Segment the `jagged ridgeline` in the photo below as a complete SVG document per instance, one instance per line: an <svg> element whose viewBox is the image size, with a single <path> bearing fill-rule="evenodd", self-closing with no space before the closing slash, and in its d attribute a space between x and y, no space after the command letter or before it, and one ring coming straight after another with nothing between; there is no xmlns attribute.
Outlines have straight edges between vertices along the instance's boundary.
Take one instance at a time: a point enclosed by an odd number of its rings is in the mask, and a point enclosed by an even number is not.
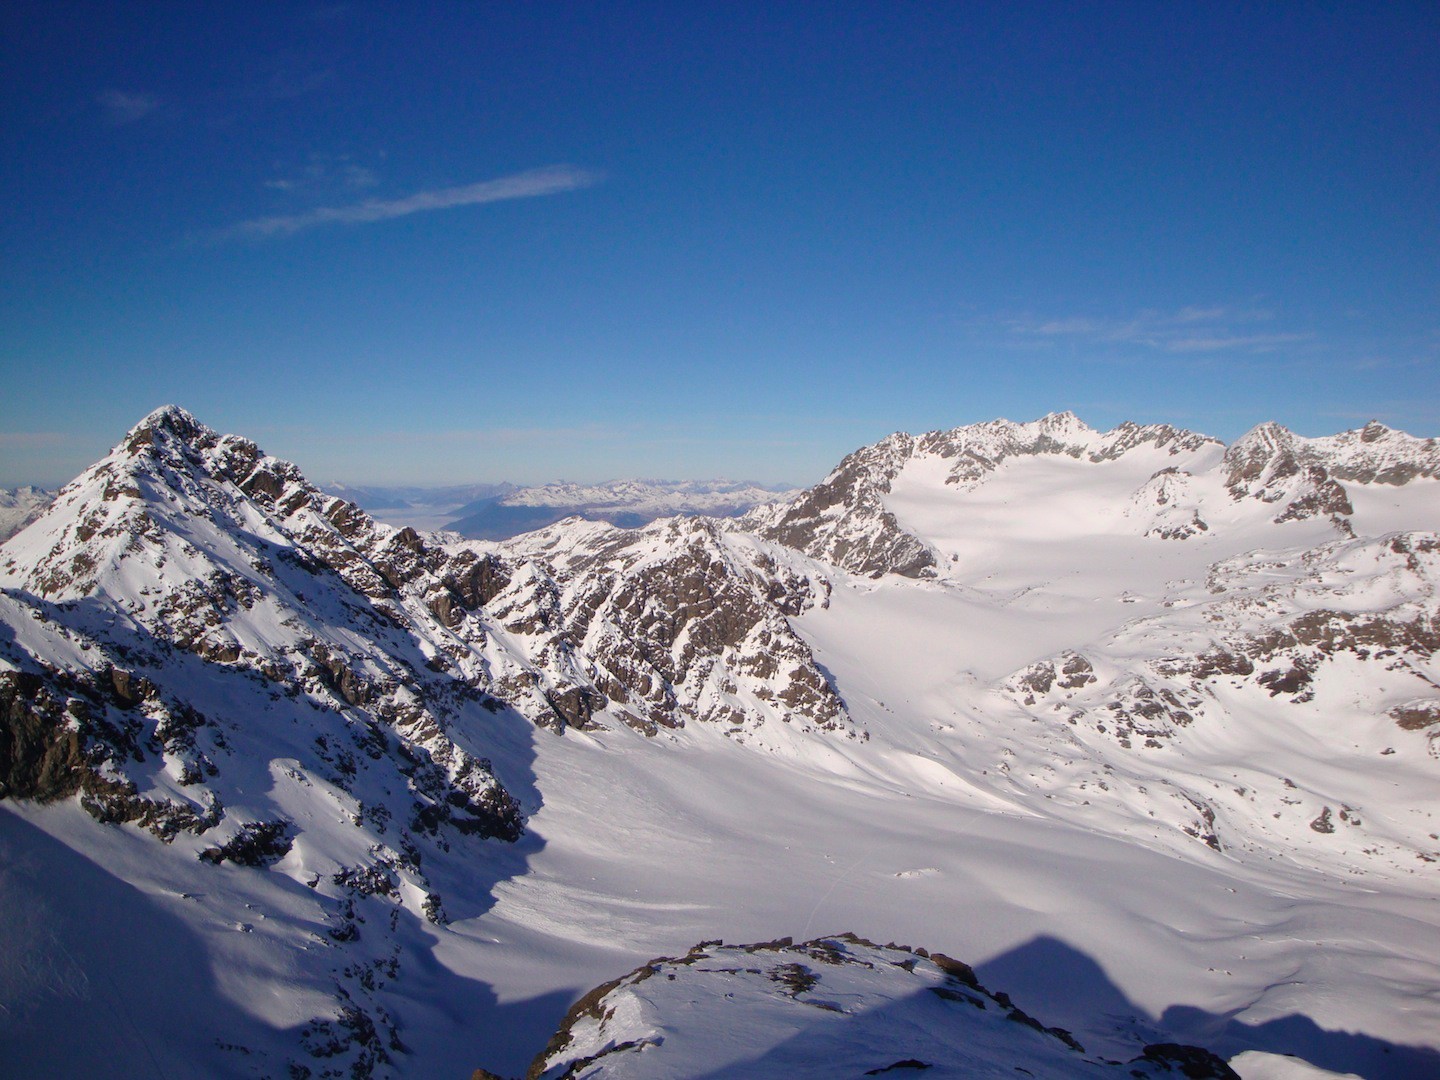
<svg viewBox="0 0 1440 1080"><path fill-rule="evenodd" d="M819 484L791 500L757 508L743 520L746 528L856 574L934 577L938 571L936 546L899 521L888 497L903 473L921 472L938 487L971 492L993 477L1005 462L1038 458L1066 459L1093 465L1146 456L1158 467L1133 494L1132 514L1146 537L1187 540L1211 529L1202 511L1233 520L1233 504L1254 501L1271 508L1274 524L1326 516L1343 535L1354 535L1348 519L1355 512L1340 481L1395 486L1440 475L1440 445L1434 439L1420 440L1377 423L1332 437L1307 440L1273 423L1262 424L1229 447L1215 439L1166 425L1122 424L1108 432L1096 432L1070 413L1056 413L1026 424L1000 420L916 436L899 432L849 455Z"/></svg>
<svg viewBox="0 0 1440 1080"><path fill-rule="evenodd" d="M784 617L825 601L826 584L701 520L669 520L639 534L599 525L577 536L538 537L533 556L428 545L415 531L379 525L352 504L315 489L291 464L266 456L250 440L217 434L174 406L146 417L109 456L63 490L47 513L8 548L3 565L8 639L0 688L9 728L3 775L6 795L47 800L75 794L100 820L141 822L169 841L182 832L204 835L226 858L282 855L297 827L280 805L234 805L226 780L285 759L348 791L362 774L374 774L385 797L370 807L412 830L451 828L509 840L520 834L523 812L487 758L486 738L507 708L553 730L625 724L651 734L699 719L738 734L773 722L840 730L845 710Z"/></svg>
<svg viewBox="0 0 1440 1080"><path fill-rule="evenodd" d="M399 973L405 919L444 924L447 906L433 878L446 859L481 867L522 834L534 801L531 732L615 728L631 739L703 722L739 739L773 729L850 735L845 708L786 618L826 599L828 583L761 545L728 536L707 520L672 520L635 533L601 525L581 535L535 538L535 552L428 543L413 530L379 525L350 502L326 494L245 438L217 434L177 407L146 416L108 456L70 484L0 555L0 798L45 804L74 798L98 823L132 823L201 865L269 867L313 892L324 940L343 949L344 960L316 960L304 981L331 980L330 1001L305 1027L295 1069L316 1055L367 1073L391 1060L403 1043L381 992ZM483 896L485 872L451 873Z"/></svg>

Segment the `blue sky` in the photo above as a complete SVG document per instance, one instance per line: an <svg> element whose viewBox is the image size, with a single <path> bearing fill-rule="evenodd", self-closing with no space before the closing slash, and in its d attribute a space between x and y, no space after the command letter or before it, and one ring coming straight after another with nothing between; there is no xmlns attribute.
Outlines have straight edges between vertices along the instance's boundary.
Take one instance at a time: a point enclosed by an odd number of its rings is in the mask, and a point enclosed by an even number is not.
<svg viewBox="0 0 1440 1080"><path fill-rule="evenodd" d="M245 433L320 481L421 482L719 476L812 483L847 451L888 433L1073 409L1094 426L1163 420L1231 439L1266 418L1314 436L1378 419L1426 436L1440 430L1440 5L1410 4L433 3L80 4L15 0L0 8L0 485L68 480L154 406L176 401L217 429Z"/></svg>

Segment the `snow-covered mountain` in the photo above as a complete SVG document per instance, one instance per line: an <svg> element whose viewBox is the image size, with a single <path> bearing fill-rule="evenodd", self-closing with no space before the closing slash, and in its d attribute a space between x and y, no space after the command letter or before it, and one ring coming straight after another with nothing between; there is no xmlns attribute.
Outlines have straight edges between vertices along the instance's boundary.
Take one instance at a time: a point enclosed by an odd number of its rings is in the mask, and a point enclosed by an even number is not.
<svg viewBox="0 0 1440 1080"><path fill-rule="evenodd" d="M246 439L218 435L173 406L146 417L106 458L65 488L42 518L3 549L0 602L5 627L0 695L10 725L0 764L5 797L46 802L69 798L99 823L132 823L205 863L268 867L314 894L301 923L325 940L347 943L358 937L365 897L388 903L392 933L401 919L442 922L445 905L428 872L440 859L492 860L483 840L515 841L521 834L524 810L492 765L526 783L524 732L531 726L594 729L617 722L649 730L708 719L736 732L794 720L841 728L844 710L768 593L792 589L797 607L811 602L804 579L766 578L744 561L748 552L700 522L677 521L640 539L605 526L593 540L616 565L567 589L577 550L553 561L428 547L413 530L378 525L352 504L314 489L290 464L267 457ZM352 963L341 964L330 1018L320 1014L295 1049L346 1055L356 1069L384 1062L400 1037ZM726 612L717 620L703 599L718 594ZM371 946L360 951L364 964L389 962ZM266 1070L279 1067L272 1039Z"/></svg>
<svg viewBox="0 0 1440 1080"><path fill-rule="evenodd" d="M1071 1076L1174 1042L1227 1055L1245 1077L1296 1076L1287 1053L1331 1073L1413 1077L1440 1065L1440 920L1436 880L1440 480L1436 444L1377 426L1318 440L1265 424L1231 446L1161 425L1094 432L1070 414L886 439L851 455L818 487L738 519L666 518L633 530L572 519L499 543L384 526L257 448L168 407L145 419L0 552L0 957L0 1036L21 1071L237 1075L521 1072L578 993L701 939L758 940L845 924L875 939L926 941L958 956L1088 1048ZM677 988L712 1014L734 992L764 1030L841 1055L803 994L770 1002L749 972ZM703 1046L663 1000L636 1022L622 1009L597 1044L661 1038L671 1050L636 1055L670 1075L704 1074ZM883 991L858 983L839 1007L866 1016ZM59 1037L78 1023L117 1034L101 1047ZM629 1075L612 1053L583 1075ZM997 1061L1032 1061L1008 1042Z"/></svg>
<svg viewBox="0 0 1440 1080"><path fill-rule="evenodd" d="M1139 427L1128 423L1108 433L1096 433L1068 412L1023 425L1001 420L920 436L898 433L849 455L822 483L789 501L761 507L746 519L745 527L857 574L932 575L936 553L924 539L899 524L887 499L896 483L937 481L967 492L993 475L1008 459L1056 457L1098 463L1115 460L1136 448L1147 448L1153 460L1188 461L1222 449L1217 441L1162 425Z"/></svg>
<svg viewBox="0 0 1440 1080"><path fill-rule="evenodd" d="M28 486L0 490L0 543L18 532L31 522L36 520L54 497L54 491Z"/></svg>

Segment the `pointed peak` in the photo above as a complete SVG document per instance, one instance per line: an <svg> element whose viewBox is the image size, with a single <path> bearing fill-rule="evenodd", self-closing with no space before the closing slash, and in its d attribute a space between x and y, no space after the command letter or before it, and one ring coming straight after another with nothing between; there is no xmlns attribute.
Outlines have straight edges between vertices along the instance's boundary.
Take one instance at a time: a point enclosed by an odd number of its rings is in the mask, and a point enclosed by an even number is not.
<svg viewBox="0 0 1440 1080"><path fill-rule="evenodd" d="M172 430L192 430L203 427L193 415L181 406L173 404L166 404L152 411L130 430L132 434L137 431L163 427Z"/></svg>
<svg viewBox="0 0 1440 1080"><path fill-rule="evenodd" d="M1044 434L1064 439L1081 439L1097 433L1071 410L1048 413L1035 422L1035 428Z"/></svg>
<svg viewBox="0 0 1440 1080"><path fill-rule="evenodd" d="M179 405L169 404L154 410L132 427L120 444L120 448L133 453L145 446L152 445L162 436L168 436L189 444L212 442L217 438L216 433L201 423L190 413Z"/></svg>
<svg viewBox="0 0 1440 1080"><path fill-rule="evenodd" d="M1281 445L1290 443L1294 437L1293 433L1287 428L1275 421L1266 421L1257 425L1238 439L1234 445L1249 445L1257 443L1272 445Z"/></svg>

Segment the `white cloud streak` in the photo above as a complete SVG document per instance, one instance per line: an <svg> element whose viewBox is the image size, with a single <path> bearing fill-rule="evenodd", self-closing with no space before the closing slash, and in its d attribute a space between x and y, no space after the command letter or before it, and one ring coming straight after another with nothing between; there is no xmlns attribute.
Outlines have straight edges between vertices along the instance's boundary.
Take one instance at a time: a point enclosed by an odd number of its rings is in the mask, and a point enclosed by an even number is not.
<svg viewBox="0 0 1440 1080"><path fill-rule="evenodd" d="M1300 333L1277 333L1274 334L1177 338L1164 342L1162 347L1168 352L1209 352L1231 350L1245 350L1255 352L1270 351L1285 345L1309 341L1313 335Z"/></svg>
<svg viewBox="0 0 1440 1080"><path fill-rule="evenodd" d="M369 223L451 208L551 195L593 186L602 179L597 173L564 165L557 165L472 184L423 191L397 199L371 199L342 206L318 208L298 214L270 216L240 223L220 232L219 239L253 238L257 239L290 235L303 230L326 225Z"/></svg>
<svg viewBox="0 0 1440 1080"><path fill-rule="evenodd" d="M1232 351L1261 353L1312 340L1313 334L1285 332L1266 333L1240 332L1240 327L1253 328L1254 324L1273 320L1273 313L1259 310L1237 310L1221 307L1202 308L1191 306L1172 312L1143 311L1127 319L1080 317L1011 320L1008 325L1012 334L1018 337L1055 340L1066 339L1100 345L1127 345L1175 354L1208 353Z"/></svg>
<svg viewBox="0 0 1440 1080"><path fill-rule="evenodd" d="M160 99L154 95L140 92L129 92L111 88L103 91L96 96L96 100L105 112L107 119L117 127L138 121L156 110L161 104Z"/></svg>
<svg viewBox="0 0 1440 1080"><path fill-rule="evenodd" d="M377 186L381 179L376 171L355 161L348 155L333 155L312 151L304 165L262 182L265 188L285 192L308 193L330 189L355 190Z"/></svg>

